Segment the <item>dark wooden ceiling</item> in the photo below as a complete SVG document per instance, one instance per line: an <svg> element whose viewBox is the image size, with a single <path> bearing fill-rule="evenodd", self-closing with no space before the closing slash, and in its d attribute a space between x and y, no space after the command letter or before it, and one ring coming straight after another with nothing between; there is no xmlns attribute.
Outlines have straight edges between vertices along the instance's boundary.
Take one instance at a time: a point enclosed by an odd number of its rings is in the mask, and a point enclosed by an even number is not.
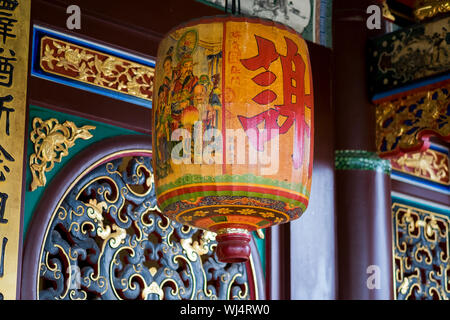
<svg viewBox="0 0 450 320"><path fill-rule="evenodd" d="M166 0L162 1L150 0L121 1L101 0L33 0L33 10L35 19L66 30L66 23L67 15L66 8L71 5L77 5L81 8L82 20L81 30L76 30L76 33L95 38L102 39L106 42L125 48L134 50L143 54L155 56L157 44L170 29L181 23L195 18L220 14L224 12L194 0Z"/></svg>

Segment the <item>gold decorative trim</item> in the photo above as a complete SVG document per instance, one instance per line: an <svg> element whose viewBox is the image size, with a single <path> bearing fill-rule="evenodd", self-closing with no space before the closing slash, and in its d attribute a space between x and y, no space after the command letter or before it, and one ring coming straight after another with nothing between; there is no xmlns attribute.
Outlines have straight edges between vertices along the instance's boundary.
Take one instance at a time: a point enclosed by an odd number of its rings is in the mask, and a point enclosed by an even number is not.
<svg viewBox="0 0 450 320"><path fill-rule="evenodd" d="M258 284L259 286L258 280L256 276L255 266L254 263L253 259L253 255L251 254L249 258L249 262L252 274L253 281L254 285L255 295L255 300L259 300L259 289Z"/></svg>
<svg viewBox="0 0 450 320"><path fill-rule="evenodd" d="M443 85L443 87L431 90L414 93L412 95L391 101L384 102L376 106L376 143L378 152L381 157L390 157L397 156L407 152L413 152L421 150L424 141L423 137L438 136L446 140L450 139L450 117L447 113L447 108L450 95L450 84Z"/></svg>
<svg viewBox="0 0 450 320"><path fill-rule="evenodd" d="M415 17L420 20L424 20L426 18L430 18L435 16L438 14L443 13L450 12L450 1L434 0L420 0L422 1L417 1L416 8L414 12Z"/></svg>
<svg viewBox="0 0 450 320"><path fill-rule="evenodd" d="M445 153L430 149L423 152L411 153L404 154L403 156L393 159L391 159L392 169L398 171L437 183L447 186L450 185L449 168L449 158Z"/></svg>
<svg viewBox="0 0 450 320"><path fill-rule="evenodd" d="M395 17L391 12L386 0L384 0L382 3L382 11L383 17L391 21L395 21Z"/></svg>
<svg viewBox="0 0 450 320"><path fill-rule="evenodd" d="M46 36L41 39L40 50L40 66L45 72L85 83L90 85L94 85L106 89L151 101L152 97L154 73L154 68L146 66L114 56L77 45L61 40Z"/></svg>
<svg viewBox="0 0 450 320"><path fill-rule="evenodd" d="M30 139L34 146L34 153L30 156L29 165L33 179L30 186L31 191L35 191L38 187L45 186L46 182L45 173L51 171L56 163L61 162L62 158L68 155L68 149L74 146L76 140L80 138L86 140L92 138L92 134L88 131L97 127L88 125L78 128L72 121L67 121L61 125L58 120L54 118L45 121L37 117L33 119L32 126L33 129L30 135Z"/></svg>
<svg viewBox="0 0 450 320"><path fill-rule="evenodd" d="M217 235L230 234L245 234L249 235L250 233L248 230L240 228L221 228L223 229L219 229L216 233Z"/></svg>
<svg viewBox="0 0 450 320"><path fill-rule="evenodd" d="M256 230L257 235L260 239L264 240L265 238L264 232L260 229Z"/></svg>

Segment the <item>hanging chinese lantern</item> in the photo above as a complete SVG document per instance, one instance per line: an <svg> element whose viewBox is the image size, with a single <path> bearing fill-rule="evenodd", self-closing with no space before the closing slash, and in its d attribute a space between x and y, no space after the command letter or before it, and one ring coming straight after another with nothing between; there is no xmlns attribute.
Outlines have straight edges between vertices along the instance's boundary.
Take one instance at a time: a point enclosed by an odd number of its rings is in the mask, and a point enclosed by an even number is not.
<svg viewBox="0 0 450 320"><path fill-rule="evenodd" d="M306 43L294 30L274 22L253 18L231 17L217 17L193 21L171 31L160 43L156 67L153 102L154 118L153 124L154 170L158 205L164 215L181 223L217 233L217 253L219 260L226 262L246 261L250 253L250 232L282 223L298 218L306 210L310 191L313 157L313 89L310 62Z"/></svg>

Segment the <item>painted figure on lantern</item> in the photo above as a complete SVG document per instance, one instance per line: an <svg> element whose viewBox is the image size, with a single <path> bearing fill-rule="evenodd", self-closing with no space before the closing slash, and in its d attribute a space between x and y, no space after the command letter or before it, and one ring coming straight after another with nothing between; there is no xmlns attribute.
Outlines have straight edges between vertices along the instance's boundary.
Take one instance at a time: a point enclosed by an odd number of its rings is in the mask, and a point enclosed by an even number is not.
<svg viewBox="0 0 450 320"><path fill-rule="evenodd" d="M203 122L205 121L208 107L208 97L209 77L206 75L202 75L199 80L199 82L195 87L193 91L194 106L196 107L199 113L199 119Z"/></svg>
<svg viewBox="0 0 450 320"><path fill-rule="evenodd" d="M193 111L193 92L194 88L198 83L198 77L193 74L193 57L189 54L185 54L182 58L177 67L176 76L171 94L172 98L172 112L174 120L174 129L180 127L180 124L185 124L189 125L190 123L186 118L188 115L188 110ZM187 111L184 110L189 107Z"/></svg>
<svg viewBox="0 0 450 320"><path fill-rule="evenodd" d="M155 149L156 153L155 156L160 172L161 176L165 176L171 172L170 159L169 147L171 131L170 130L170 126L172 121L170 109L167 97L168 93L163 86L161 86L158 93L158 98L159 102L158 106L159 110L158 112L157 133L156 146L158 147Z"/></svg>
<svg viewBox="0 0 450 320"><path fill-rule="evenodd" d="M170 47L163 62L164 76L163 83L158 89L158 102L156 106L158 113L157 112L158 117L155 122L157 125L156 152L155 157L161 176L165 176L171 172L170 160L170 152L169 154L170 147L171 125L172 121L169 97L171 91L173 75L172 64L172 57L173 47Z"/></svg>
<svg viewBox="0 0 450 320"><path fill-rule="evenodd" d="M207 114L206 124L205 128L208 129L213 129L211 128L218 129L218 122L220 122L221 108L221 91L219 86L220 80L220 74L215 74L212 78L212 83L213 87L210 94L209 99L209 106Z"/></svg>
<svg viewBox="0 0 450 320"><path fill-rule="evenodd" d="M174 39L161 63L161 71L162 77L160 85L157 89L158 99L154 101L156 113L155 122L156 134L155 157L157 169L155 174L162 178L173 172L171 157L173 147L179 141L172 141L172 133L178 129L185 129L192 133L194 128L194 124L198 122L202 124L202 135L208 129L217 129L221 120L221 81L219 73L222 56L221 51L205 56L204 60L194 62L194 55L199 54L198 51L207 52L211 47L207 41L202 41L202 45L198 44L198 34L194 28L183 33L178 39ZM189 141L184 141L185 149L189 149Z"/></svg>

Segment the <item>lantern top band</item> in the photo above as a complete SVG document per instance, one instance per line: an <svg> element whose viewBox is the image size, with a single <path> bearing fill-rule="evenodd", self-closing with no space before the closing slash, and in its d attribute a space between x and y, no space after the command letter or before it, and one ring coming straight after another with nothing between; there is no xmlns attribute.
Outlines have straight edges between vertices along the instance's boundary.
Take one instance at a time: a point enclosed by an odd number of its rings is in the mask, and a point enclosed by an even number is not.
<svg viewBox="0 0 450 320"><path fill-rule="evenodd" d="M218 15L216 16L209 16L193 19L178 25L169 30L167 33L165 33L163 38L165 38L171 34L176 30L193 26L201 24L215 23L220 22L239 22L256 23L268 26L272 26L289 32L294 34L303 39L302 35L292 28L284 24L267 19L258 17L253 17L238 15Z"/></svg>

